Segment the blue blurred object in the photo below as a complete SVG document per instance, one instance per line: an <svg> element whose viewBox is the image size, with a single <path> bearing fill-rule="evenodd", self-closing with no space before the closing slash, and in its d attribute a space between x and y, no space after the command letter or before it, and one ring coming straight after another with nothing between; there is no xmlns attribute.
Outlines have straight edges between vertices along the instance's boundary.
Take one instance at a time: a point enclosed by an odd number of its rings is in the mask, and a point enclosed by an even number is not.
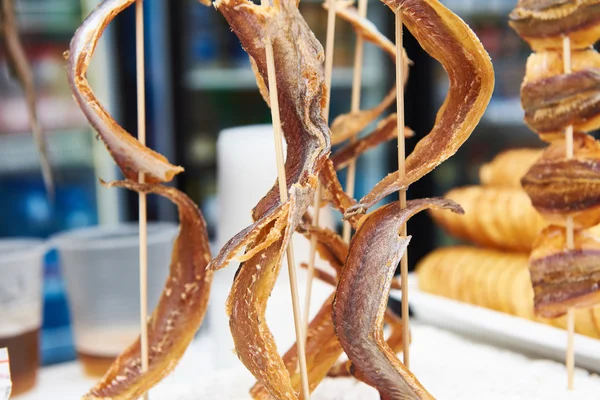
<svg viewBox="0 0 600 400"><path fill-rule="evenodd" d="M62 231L85 226L96 225L98 220L93 170L79 167L76 171L62 171L57 185L55 197L52 201L47 197L39 172L28 174L9 175L0 177L0 219L0 237L38 237L45 238ZM44 281L44 301L42 335L42 361L44 365L71 360L75 358L66 297L62 278L61 278L57 252L53 249L45 256Z"/></svg>

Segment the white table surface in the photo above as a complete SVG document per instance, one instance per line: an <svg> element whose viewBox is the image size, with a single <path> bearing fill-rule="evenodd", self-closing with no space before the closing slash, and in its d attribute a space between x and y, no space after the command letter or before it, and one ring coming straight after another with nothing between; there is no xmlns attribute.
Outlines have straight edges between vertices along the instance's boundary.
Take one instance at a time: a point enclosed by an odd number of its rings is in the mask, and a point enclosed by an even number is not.
<svg viewBox="0 0 600 400"><path fill-rule="evenodd" d="M575 376L575 392L566 391L566 374L564 366L556 362L530 359L520 354L479 343L440 329L414 322L412 327L411 362L412 370L421 382L437 399L486 400L504 399L519 400L565 400L570 399L585 400L598 399L600 391L600 377L578 369ZM152 390L150 398L154 400L248 399L247 390L255 380L244 370L216 370L212 368L211 342L208 336L201 336L187 351L177 369L156 388ZM78 363L69 363L42 369L35 389L27 394L13 398L17 400L61 400L78 399L94 384L95 380L85 377ZM336 399L353 400L378 400L375 390L347 378L346 380L326 380L312 397L313 400L332 400Z"/></svg>

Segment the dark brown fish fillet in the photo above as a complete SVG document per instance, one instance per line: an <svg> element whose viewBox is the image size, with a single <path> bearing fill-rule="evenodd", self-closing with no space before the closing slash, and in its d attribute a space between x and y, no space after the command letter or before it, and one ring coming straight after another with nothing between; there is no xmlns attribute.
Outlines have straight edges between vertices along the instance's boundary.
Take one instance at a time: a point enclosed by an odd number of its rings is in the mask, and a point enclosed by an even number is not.
<svg viewBox="0 0 600 400"><path fill-rule="evenodd" d="M406 159L406 177L400 181L398 172L392 173L378 183L372 191L361 199L359 203L350 209L348 214L363 212L391 193L404 189L428 173L455 153L470 135L481 118L490 100L494 85L494 74L489 56L472 30L458 17L436 0L383 0L390 9L401 11L403 23L418 41L425 51L440 62L448 74L450 85L446 100L439 111L432 131L418 142L414 150Z"/></svg>
<svg viewBox="0 0 600 400"><path fill-rule="evenodd" d="M377 389L384 400L408 399L434 399L427 391L399 360L383 338L383 321L392 279L398 264L408 245L410 238L400 236L401 229L412 215L427 208L446 208L456 212L463 212L459 205L449 200L439 199L422 199L408 202L406 208L400 209L399 203L395 202L380 208L368 215L357 231L351 242L348 257L341 275L333 307L333 319L336 332L342 346L352 364L351 371L356 377Z"/></svg>
<svg viewBox="0 0 600 400"><path fill-rule="evenodd" d="M158 304L148 321L149 367L148 372L141 372L141 349L139 338L117 358L104 377L83 399L89 400L112 399L138 399L170 373L176 366L201 324L206 313L212 280L213 272L206 269L211 257L206 225L201 213L193 201L183 193L174 188L155 184L140 184L126 181L108 183L108 187L121 187L144 193L153 193L165 197L177 205L179 211L180 225L179 235L174 243L169 276Z"/></svg>
<svg viewBox="0 0 600 400"><path fill-rule="evenodd" d="M104 0L85 20L77 30L71 42L68 54L67 75L74 97L90 124L96 131L125 177L130 180L137 181L140 172L145 173L147 182L153 183L170 181L177 174L183 171L182 167L171 165L165 157L143 145L124 130L100 103L89 84L86 74L98 42L108 24L127 7L135 2L135 0Z"/></svg>

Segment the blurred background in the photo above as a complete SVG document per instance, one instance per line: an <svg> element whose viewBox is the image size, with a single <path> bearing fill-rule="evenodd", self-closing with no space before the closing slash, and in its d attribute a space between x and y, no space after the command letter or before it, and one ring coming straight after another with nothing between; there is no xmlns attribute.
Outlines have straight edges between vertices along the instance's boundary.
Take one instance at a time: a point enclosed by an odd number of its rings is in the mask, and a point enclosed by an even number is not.
<svg viewBox="0 0 600 400"><path fill-rule="evenodd" d="M16 4L21 34L34 70L41 122L46 133L58 190L52 203L46 196L20 87L9 78L4 53L0 57L0 237L29 236L45 238L63 230L100 224L105 225L137 219L137 195L99 187L98 179L110 180L120 177L116 168L73 100L66 78L63 54L75 30L98 1L94 0L17 0ZM222 17L214 8L205 7L193 0L145 0L148 145L186 170L173 183L197 201L207 220L210 234L214 236L218 206L216 199L216 140L220 131L229 127L270 122L270 112L259 94L246 54ZM530 50L507 25L507 16L516 0L448 0L442 2L466 20L479 36L494 62L496 73L496 87L490 106L478 128L459 153L412 187L408 194L412 198L444 194L449 188L477 182L478 167L501 150L510 147L542 145L525 126L519 98L519 89ZM136 132L136 108L134 11L131 7L116 18L102 39L88 74L91 85L104 105L129 132ZM416 138L407 141L407 152L430 130L447 90L447 78L442 68L422 51L414 39L407 34L405 41L409 56L413 61L406 97L406 125L416 131ZM42 359L45 365L75 358L69 326L69 319L56 254L46 256L44 290L45 296L42 338ZM331 119L349 110L355 37L350 25L338 19L332 88ZM361 108L368 108L378 103L393 85L394 70L391 60L379 50L366 44ZM389 172L397 169L396 146L391 143L367 154L358 161L356 197L360 197ZM411 243L410 264L414 265L430 249L452 241L433 225L425 212L410 220L409 231L418 239ZM303 0L300 5L302 14L320 41L324 43L326 14L319 0ZM393 15L380 1L370 1L368 17L393 41ZM176 209L168 202L149 197L149 220L176 221Z"/></svg>

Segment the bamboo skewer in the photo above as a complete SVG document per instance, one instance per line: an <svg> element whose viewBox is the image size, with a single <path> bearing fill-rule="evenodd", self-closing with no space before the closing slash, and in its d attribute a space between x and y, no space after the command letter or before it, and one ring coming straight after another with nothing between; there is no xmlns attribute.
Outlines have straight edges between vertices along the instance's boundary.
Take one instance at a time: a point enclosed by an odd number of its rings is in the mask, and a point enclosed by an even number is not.
<svg viewBox="0 0 600 400"><path fill-rule="evenodd" d="M566 364L568 379L568 389L573 391L574 385L574 333L575 315L574 308L570 308L567 313L567 341ZM568 74L572 72L571 63L571 46L570 39L566 34L563 38L563 59L564 73ZM566 128L565 134L566 136L566 158L570 159L574 157L573 142L573 126L571 125ZM572 217L567 217L566 226L566 235L567 249L574 249L574 226Z"/></svg>
<svg viewBox="0 0 600 400"><path fill-rule="evenodd" d="M140 290L140 294L141 362L141 369L142 373L147 372L149 367L147 319L148 312L147 307L147 209L146 194L139 192L139 252ZM135 14L136 16L136 63L137 97L138 139L141 144L145 146L146 138L145 86L144 16L143 13L143 0L136 0ZM144 173L140 172L138 178L139 183L145 183L145 178ZM148 393L146 393L143 399L148 400Z"/></svg>
<svg viewBox="0 0 600 400"><path fill-rule="evenodd" d="M397 9L395 14L396 56L397 125L398 137L398 163L399 179L403 180L405 176L405 147L404 138L405 134L404 117L404 105L403 78L403 27L401 10ZM409 314L408 291L408 253L406 250L400 262L401 272L402 302L403 344L403 360L406 367L409 368L410 361L409 348ZM399 195L401 208L406 208L406 190L400 190ZM406 236L407 232L406 223L402 229L401 235Z"/></svg>
<svg viewBox="0 0 600 400"><path fill-rule="evenodd" d="M328 4L327 30L326 37L325 60L325 83L327 90L324 113L324 118L327 125L329 118L331 89L335 33L336 0L327 0ZM315 235L311 235L309 257L306 285L304 312L304 325L305 341L307 336L308 330L311 297L312 295L312 286L314 278L314 274L316 254L317 239ZM313 226L318 227L319 223L321 196L321 186L320 181L318 181L313 204L314 213L313 222Z"/></svg>
<svg viewBox="0 0 600 400"><path fill-rule="evenodd" d="M272 44L270 39L267 35L265 42L269 95L270 105L274 134L280 196L281 203L288 200L288 194L283 152L283 148L277 86L276 74ZM290 284L297 347L302 386L302 399L309 400L310 396L305 350L305 345L299 300L298 295L298 288L295 263L293 243L290 239L287 250L287 260ZM261 0L262 7L269 7L269 0Z"/></svg>
<svg viewBox="0 0 600 400"><path fill-rule="evenodd" d="M362 84L362 72L364 53L364 39L362 34L358 32L356 40L354 64L351 99L351 112L356 112L360 110L360 104ZM354 158L348 167L346 182L346 192L350 197L354 197L355 190L356 170L356 161ZM349 244L352 230L349 222L345 220L343 227L343 240ZM358 13L361 18L365 18L367 14L367 10L368 0L359 0L358 5ZM356 136L353 136L350 140L351 144L356 141Z"/></svg>

